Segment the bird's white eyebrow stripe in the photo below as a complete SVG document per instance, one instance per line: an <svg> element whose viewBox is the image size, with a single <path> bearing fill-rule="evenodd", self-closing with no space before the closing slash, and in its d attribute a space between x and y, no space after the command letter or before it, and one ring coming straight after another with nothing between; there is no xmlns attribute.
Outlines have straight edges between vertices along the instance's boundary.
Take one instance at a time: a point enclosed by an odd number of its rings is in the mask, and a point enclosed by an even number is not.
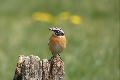
<svg viewBox="0 0 120 80"><path fill-rule="evenodd" d="M56 31L60 32L59 31L63 33L65 32L60 28L56 27L52 27L52 29L51 27L52 31L58 30Z"/></svg>

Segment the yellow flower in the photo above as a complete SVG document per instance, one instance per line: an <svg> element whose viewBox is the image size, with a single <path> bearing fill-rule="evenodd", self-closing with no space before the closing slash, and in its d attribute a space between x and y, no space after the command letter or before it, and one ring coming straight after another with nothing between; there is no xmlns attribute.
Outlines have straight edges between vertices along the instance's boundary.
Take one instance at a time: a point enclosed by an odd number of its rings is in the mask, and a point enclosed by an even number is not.
<svg viewBox="0 0 120 80"><path fill-rule="evenodd" d="M81 24L81 19L78 15L74 15L70 17L70 21L74 24Z"/></svg>
<svg viewBox="0 0 120 80"><path fill-rule="evenodd" d="M70 15L70 13L68 12L63 12L59 14L59 18L63 20L65 20L69 19Z"/></svg>
<svg viewBox="0 0 120 80"><path fill-rule="evenodd" d="M48 13L40 12L35 12L32 16L33 19L37 21L50 22L52 21L53 17L53 16Z"/></svg>

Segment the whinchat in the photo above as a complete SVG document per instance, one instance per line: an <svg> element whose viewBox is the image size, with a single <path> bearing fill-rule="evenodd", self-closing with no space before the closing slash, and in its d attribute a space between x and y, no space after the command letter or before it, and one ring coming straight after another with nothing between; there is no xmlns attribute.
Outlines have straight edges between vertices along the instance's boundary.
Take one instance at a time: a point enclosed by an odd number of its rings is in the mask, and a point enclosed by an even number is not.
<svg viewBox="0 0 120 80"><path fill-rule="evenodd" d="M58 53L61 53L66 47L66 39L64 31L60 28L56 27L52 27L54 28L49 28L50 31L52 31L52 35L51 36L48 43L49 49L51 52L53 56L54 57L58 57L56 56L60 54Z"/></svg>

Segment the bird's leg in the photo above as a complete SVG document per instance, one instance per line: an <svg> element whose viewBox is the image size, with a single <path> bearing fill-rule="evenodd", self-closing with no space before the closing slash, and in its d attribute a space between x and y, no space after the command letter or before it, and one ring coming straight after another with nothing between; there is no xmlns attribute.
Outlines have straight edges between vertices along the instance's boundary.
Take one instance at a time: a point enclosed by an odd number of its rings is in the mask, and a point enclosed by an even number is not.
<svg viewBox="0 0 120 80"><path fill-rule="evenodd" d="M58 54L59 58L63 61L60 55L61 54Z"/></svg>

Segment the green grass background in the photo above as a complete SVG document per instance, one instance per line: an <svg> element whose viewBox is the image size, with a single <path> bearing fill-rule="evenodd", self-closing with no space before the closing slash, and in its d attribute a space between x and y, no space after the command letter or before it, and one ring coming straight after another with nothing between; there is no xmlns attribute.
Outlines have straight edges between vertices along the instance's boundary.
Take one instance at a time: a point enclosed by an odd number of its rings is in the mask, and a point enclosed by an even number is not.
<svg viewBox="0 0 120 80"><path fill-rule="evenodd" d="M17 61L18 55L22 54L24 55L28 55L32 54L37 55L42 59L44 58L48 58L49 59L51 57L47 44L50 34L48 28L53 25L62 27L64 30L66 34L67 40L67 47L63 53L61 55L64 61L65 65L65 80L119 80L119 73L120 71L119 64L120 66L119 59L120 54L119 49L119 21L119 16L120 12L119 7L119 0L58 0L4 0L0 0L0 80L12 80L14 75L14 73ZM52 24L41 22L34 21L32 18L33 13L38 11L45 12L47 12L55 16L64 11L67 11L73 14L79 15L81 17L82 21L80 25L75 25L71 23L68 21L56 21L56 23Z"/></svg>

